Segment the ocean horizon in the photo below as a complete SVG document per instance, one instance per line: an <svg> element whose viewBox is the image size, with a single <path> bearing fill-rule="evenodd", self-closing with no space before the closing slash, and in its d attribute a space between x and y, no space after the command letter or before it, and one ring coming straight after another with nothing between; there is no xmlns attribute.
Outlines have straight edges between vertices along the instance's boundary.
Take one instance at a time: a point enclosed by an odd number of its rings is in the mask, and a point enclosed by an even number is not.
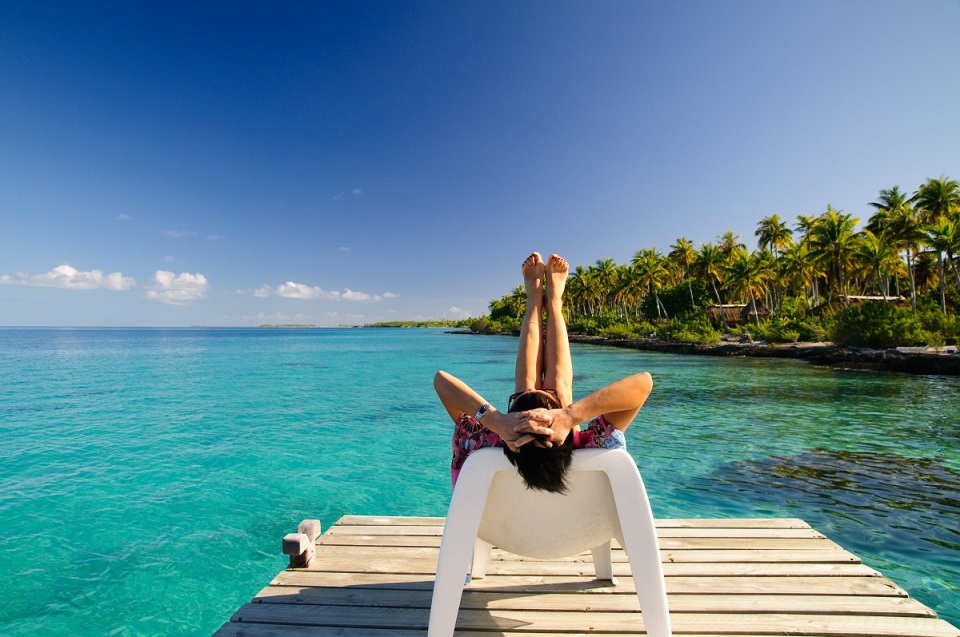
<svg viewBox="0 0 960 637"><path fill-rule="evenodd" d="M444 516L450 496L450 422L432 389L432 375L441 368L465 380L493 403L502 405L511 391L516 338L452 334L438 328L34 328L0 328L0 433L0 578L9 596L0 613L0 634L110 635L211 634L285 566L279 540L304 518L319 518L325 530L343 515ZM641 469L657 517L797 517L805 520L899 584L950 622L960 625L960 459L960 378L821 369L799 361L700 357L573 344L577 398L630 373L647 370L654 376L654 393L626 435L628 448Z"/></svg>

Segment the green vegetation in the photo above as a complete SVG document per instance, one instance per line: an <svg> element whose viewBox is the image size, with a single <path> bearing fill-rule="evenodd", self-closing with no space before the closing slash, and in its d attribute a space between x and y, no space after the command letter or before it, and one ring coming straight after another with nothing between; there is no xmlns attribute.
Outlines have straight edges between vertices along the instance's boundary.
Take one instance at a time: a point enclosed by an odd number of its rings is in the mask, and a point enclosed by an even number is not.
<svg viewBox="0 0 960 637"><path fill-rule="evenodd" d="M441 320L419 321L398 321L380 322L369 324L365 324L361 327L368 328L461 328L468 329L473 319L466 319L462 320Z"/></svg>
<svg viewBox="0 0 960 637"><path fill-rule="evenodd" d="M819 215L799 214L792 229L777 213L760 220L755 231L757 249L752 251L731 231L698 248L686 237L679 238L665 255L655 248L639 249L629 264L621 265L608 258L572 270L564 296L570 332L616 339L647 338L706 343L719 341L724 334L781 343L830 340L838 344L878 348L955 343L960 333L960 183L944 177L928 180L910 197L897 186L880 192L866 225L858 231L860 219L828 205ZM524 290L521 286L491 303L489 316L469 321L470 330L488 333L518 332L525 307Z"/></svg>

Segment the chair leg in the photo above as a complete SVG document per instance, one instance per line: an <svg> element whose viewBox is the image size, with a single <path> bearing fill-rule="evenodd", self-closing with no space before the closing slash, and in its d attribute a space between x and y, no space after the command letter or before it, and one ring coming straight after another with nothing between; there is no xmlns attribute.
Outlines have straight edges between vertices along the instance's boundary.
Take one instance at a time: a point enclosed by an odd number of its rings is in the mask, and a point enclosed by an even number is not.
<svg viewBox="0 0 960 637"><path fill-rule="evenodd" d="M470 577L479 579L485 577L486 571L493 545L478 538L474 542L473 559Z"/></svg>
<svg viewBox="0 0 960 637"><path fill-rule="evenodd" d="M611 550L611 542L607 541L606 543L592 549L592 553L596 576L598 580L609 580L613 585L617 585L618 581L613 574Z"/></svg>
<svg viewBox="0 0 960 637"><path fill-rule="evenodd" d="M464 585L483 513L484 505L494 473L483 471L461 472L452 497L445 523L439 554L428 627L428 637L452 637L455 628ZM479 500L477 494L482 494Z"/></svg>
<svg viewBox="0 0 960 637"><path fill-rule="evenodd" d="M647 634L651 637L672 637L672 632L660 553L655 524L648 496L636 465L630 457L625 454L614 466L606 469L612 488L623 535L623 547L627 554L634 580Z"/></svg>

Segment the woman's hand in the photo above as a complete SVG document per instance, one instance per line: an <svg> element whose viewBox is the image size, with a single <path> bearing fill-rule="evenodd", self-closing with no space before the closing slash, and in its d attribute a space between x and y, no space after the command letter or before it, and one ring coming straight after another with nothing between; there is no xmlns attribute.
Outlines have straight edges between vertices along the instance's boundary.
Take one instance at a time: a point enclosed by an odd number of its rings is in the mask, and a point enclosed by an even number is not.
<svg viewBox="0 0 960 637"><path fill-rule="evenodd" d="M549 447L562 445L569 434L578 424L567 409L547 409L539 408L523 412L517 412L521 419L515 426L515 433L519 435L523 434L534 437L547 438L545 441L537 443Z"/></svg>
<svg viewBox="0 0 960 637"><path fill-rule="evenodd" d="M483 426L499 435L510 449L515 452L522 446L536 441L538 436L553 436L553 429L542 423L547 422L541 413L547 410L538 409L527 412L513 412L509 413L493 412L483 419Z"/></svg>

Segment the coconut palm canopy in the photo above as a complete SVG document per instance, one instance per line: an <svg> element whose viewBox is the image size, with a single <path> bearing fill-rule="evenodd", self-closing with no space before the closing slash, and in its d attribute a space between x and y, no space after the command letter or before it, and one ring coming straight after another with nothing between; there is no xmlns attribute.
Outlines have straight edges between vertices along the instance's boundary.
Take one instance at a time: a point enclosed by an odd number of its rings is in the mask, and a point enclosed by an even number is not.
<svg viewBox="0 0 960 637"><path fill-rule="evenodd" d="M860 218L828 204L822 213L797 215L793 229L777 212L761 219L756 227L757 250L750 251L739 235L727 231L714 242L695 245L685 237L679 237L666 254L654 247L637 250L629 264L619 264L609 258L598 259L591 265L574 267L566 291L566 305L571 318L612 315L621 320L670 318L671 312L686 312L711 304L762 307L776 313L799 302L811 309L826 303L848 303L851 297L910 298L915 310L918 296L935 296L943 314L957 314L960 297L960 188L956 180L943 177L926 181L910 196L897 185L880 191L876 200L867 204L873 211L860 230ZM683 301L672 308L661 299L665 289L683 288ZM499 307L518 307L520 289L496 302ZM758 320L761 312L754 310L751 315ZM715 313L723 319L728 313Z"/></svg>

